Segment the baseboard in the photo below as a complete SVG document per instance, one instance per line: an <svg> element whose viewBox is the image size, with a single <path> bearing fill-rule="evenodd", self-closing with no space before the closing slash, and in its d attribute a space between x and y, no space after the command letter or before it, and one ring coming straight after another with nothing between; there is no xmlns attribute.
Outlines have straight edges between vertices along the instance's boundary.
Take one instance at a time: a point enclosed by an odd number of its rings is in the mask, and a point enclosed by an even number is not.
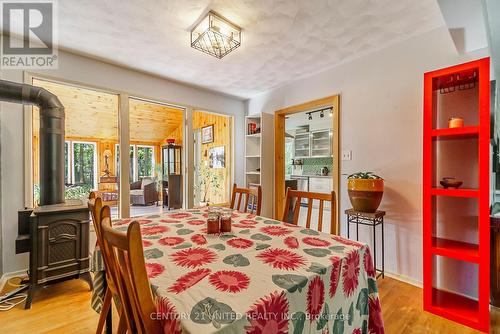
<svg viewBox="0 0 500 334"><path fill-rule="evenodd" d="M391 272L385 271L385 275L393 279L415 286L419 288L423 288L423 284L422 282L410 277L403 275Z"/></svg>
<svg viewBox="0 0 500 334"><path fill-rule="evenodd" d="M7 273L4 273L0 279L0 291L2 291L4 287L8 280L14 277L21 276L27 276L27 269L25 269L21 270Z"/></svg>

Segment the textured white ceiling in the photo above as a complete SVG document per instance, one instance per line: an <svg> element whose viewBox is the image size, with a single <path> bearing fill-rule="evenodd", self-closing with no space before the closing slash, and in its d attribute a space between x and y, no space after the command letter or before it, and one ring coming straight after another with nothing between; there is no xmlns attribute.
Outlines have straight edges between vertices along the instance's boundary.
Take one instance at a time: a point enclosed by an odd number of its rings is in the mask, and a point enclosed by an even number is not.
<svg viewBox="0 0 500 334"><path fill-rule="evenodd" d="M232 95L245 98L360 56L377 50L385 46L444 25L436 0L208 0L65 0L59 2L59 43L62 48L104 59L110 62ZM243 28L242 37L242 46L220 60L191 48L189 32L193 26L208 9L213 9Z"/></svg>

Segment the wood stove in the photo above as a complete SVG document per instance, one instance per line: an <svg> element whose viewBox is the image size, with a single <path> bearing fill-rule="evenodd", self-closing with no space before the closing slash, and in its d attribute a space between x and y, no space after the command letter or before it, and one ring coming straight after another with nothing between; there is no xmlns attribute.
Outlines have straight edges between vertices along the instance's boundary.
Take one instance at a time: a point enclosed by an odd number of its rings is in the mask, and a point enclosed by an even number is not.
<svg viewBox="0 0 500 334"><path fill-rule="evenodd" d="M0 80L0 101L36 105L40 110L40 206L35 208L20 210L18 214L18 237L16 241L16 254L30 252L29 277L29 289L25 309L30 308L34 293L41 285L74 278L81 278L86 280L92 289L92 284L89 272L89 212L86 201L76 200L65 201L64 168L64 144L65 136L64 125L65 121L64 107L55 95L42 88L29 85Z"/></svg>

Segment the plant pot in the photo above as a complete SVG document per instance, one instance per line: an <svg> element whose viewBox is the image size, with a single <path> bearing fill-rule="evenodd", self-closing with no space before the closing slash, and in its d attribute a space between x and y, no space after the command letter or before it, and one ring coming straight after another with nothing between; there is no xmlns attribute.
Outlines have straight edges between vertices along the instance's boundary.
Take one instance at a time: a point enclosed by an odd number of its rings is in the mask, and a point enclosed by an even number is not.
<svg viewBox="0 0 500 334"><path fill-rule="evenodd" d="M362 212L372 213L377 210L383 197L384 183L384 179L348 179L348 192L350 200L354 210Z"/></svg>

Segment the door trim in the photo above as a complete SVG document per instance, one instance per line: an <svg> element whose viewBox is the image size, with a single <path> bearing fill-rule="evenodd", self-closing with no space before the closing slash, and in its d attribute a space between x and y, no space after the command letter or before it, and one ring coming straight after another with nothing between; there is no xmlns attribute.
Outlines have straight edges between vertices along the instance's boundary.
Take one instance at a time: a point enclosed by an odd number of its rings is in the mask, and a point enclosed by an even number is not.
<svg viewBox="0 0 500 334"><path fill-rule="evenodd" d="M332 171L333 189L336 195L336 218L337 223L334 230L337 235L340 233L339 227L340 211L340 194L339 190L340 172L339 152L340 142L339 130L340 118L340 94L338 94L281 109L275 112L275 182L274 186L275 196L275 210L274 215L276 220L280 218L284 207L285 193L285 162L284 158L285 144L285 117L297 113L330 106L333 107L332 126L333 135L332 138L332 148L333 160Z"/></svg>

